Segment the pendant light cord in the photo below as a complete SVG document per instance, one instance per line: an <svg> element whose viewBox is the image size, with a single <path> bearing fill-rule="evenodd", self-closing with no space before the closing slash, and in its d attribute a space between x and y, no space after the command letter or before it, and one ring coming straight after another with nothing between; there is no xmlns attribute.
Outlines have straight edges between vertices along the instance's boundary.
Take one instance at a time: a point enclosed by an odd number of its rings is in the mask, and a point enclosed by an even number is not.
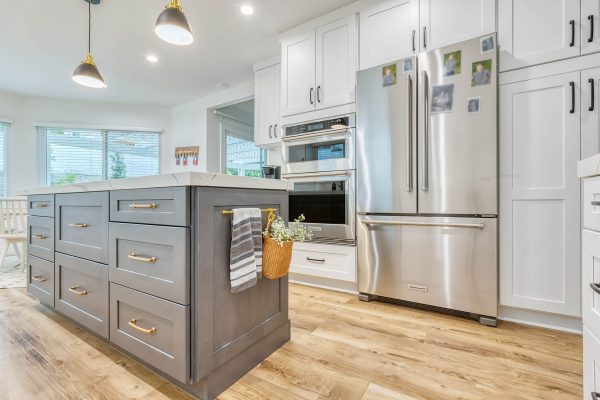
<svg viewBox="0 0 600 400"><path fill-rule="evenodd" d="M88 53L91 53L91 4L92 0L88 0Z"/></svg>

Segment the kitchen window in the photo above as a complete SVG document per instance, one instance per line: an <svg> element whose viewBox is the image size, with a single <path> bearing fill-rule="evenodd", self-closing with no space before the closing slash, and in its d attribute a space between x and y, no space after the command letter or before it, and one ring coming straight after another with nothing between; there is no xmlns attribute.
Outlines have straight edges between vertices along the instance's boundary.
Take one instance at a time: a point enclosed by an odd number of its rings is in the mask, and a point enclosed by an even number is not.
<svg viewBox="0 0 600 400"><path fill-rule="evenodd" d="M8 164L8 140L9 136L10 124L6 123L0 123L0 197L6 197L8 192L8 176L7 172Z"/></svg>
<svg viewBox="0 0 600 400"><path fill-rule="evenodd" d="M110 179L155 175L159 174L160 152L160 133L154 132L140 132L105 130L49 128L40 127L40 132L42 148L41 154L43 158L40 163L44 169L45 182L47 186L61 185Z"/></svg>

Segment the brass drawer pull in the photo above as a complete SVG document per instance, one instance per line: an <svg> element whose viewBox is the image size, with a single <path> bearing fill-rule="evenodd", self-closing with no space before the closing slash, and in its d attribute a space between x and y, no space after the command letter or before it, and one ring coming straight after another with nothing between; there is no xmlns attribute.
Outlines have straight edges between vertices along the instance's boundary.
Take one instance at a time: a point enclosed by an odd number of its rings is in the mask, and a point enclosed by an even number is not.
<svg viewBox="0 0 600 400"><path fill-rule="evenodd" d="M150 329L146 329L138 326L137 324L138 320L136 319L131 319L128 324L129 324L129 326L138 331L145 334L155 334L157 333L157 329L154 327L153 327Z"/></svg>
<svg viewBox="0 0 600 400"><path fill-rule="evenodd" d="M30 206L33 208L44 208L48 207L48 203L34 203Z"/></svg>
<svg viewBox="0 0 600 400"><path fill-rule="evenodd" d="M48 236L39 234L33 236L37 239L44 240L48 238Z"/></svg>
<svg viewBox="0 0 600 400"><path fill-rule="evenodd" d="M135 254L137 253L129 253L127 258L137 261L149 263L153 263L157 261L157 258L155 257L144 257L137 255Z"/></svg>
<svg viewBox="0 0 600 400"><path fill-rule="evenodd" d="M78 286L72 286L74 287L70 287L69 290L70 291L75 294L77 295L84 296L88 294L88 292L84 290L82 291L76 290L80 287Z"/></svg>
<svg viewBox="0 0 600 400"><path fill-rule="evenodd" d="M82 228L86 228L90 226L86 223L78 223L74 222L68 225L71 227Z"/></svg>
<svg viewBox="0 0 600 400"><path fill-rule="evenodd" d="M36 276L32 276L32 280L39 282L44 282L48 280L41 275L34 275Z"/></svg>
<svg viewBox="0 0 600 400"><path fill-rule="evenodd" d="M129 204L128 207L136 209L155 209L157 208L157 204L155 203L145 204L141 204L131 203L133 204Z"/></svg>

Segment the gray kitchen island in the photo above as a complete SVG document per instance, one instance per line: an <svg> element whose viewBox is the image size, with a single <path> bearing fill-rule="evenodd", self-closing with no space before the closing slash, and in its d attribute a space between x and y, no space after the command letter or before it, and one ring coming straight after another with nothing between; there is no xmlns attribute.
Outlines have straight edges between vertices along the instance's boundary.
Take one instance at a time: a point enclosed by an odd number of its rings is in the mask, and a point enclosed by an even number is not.
<svg viewBox="0 0 600 400"><path fill-rule="evenodd" d="M28 197L28 291L42 303L109 341L125 352L202 400L214 398L290 339L287 278L275 280L259 279L258 285L239 293L231 293L229 277L229 256L231 236L231 210L240 207L254 207L274 210L288 221L288 192L294 185L284 181L228 176L209 173L180 173L152 177L132 178L22 191Z"/></svg>

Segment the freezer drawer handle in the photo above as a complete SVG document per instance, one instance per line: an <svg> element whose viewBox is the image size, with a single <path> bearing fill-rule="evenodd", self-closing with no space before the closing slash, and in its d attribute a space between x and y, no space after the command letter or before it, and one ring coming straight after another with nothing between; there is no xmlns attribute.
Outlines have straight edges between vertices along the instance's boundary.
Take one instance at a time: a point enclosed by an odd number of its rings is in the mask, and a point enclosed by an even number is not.
<svg viewBox="0 0 600 400"><path fill-rule="evenodd" d="M413 99L413 87L412 78L409 74L407 77L408 97L408 101L407 136L407 161L406 192L413 192L413 184L412 177L413 173L412 166L413 161L412 158L412 150L413 146L412 142L413 132L413 126L412 119L413 111L412 107Z"/></svg>
<svg viewBox="0 0 600 400"><path fill-rule="evenodd" d="M592 283L590 283L590 287L591 287L593 291L600 295L600 284Z"/></svg>
<svg viewBox="0 0 600 400"><path fill-rule="evenodd" d="M594 392L592 392L591 395L592 399L595 400L599 400L600 394L600 393Z"/></svg>
<svg viewBox="0 0 600 400"><path fill-rule="evenodd" d="M325 259L319 259L310 257L306 257L307 261L317 262L324 263L325 261Z"/></svg>
<svg viewBox="0 0 600 400"><path fill-rule="evenodd" d="M420 222L398 221L382 221L370 220L366 220L362 222L367 225L374 225L407 226L411 226L434 227L446 227L467 228L485 229L485 224L481 223L480 224L458 223L436 223Z"/></svg>

